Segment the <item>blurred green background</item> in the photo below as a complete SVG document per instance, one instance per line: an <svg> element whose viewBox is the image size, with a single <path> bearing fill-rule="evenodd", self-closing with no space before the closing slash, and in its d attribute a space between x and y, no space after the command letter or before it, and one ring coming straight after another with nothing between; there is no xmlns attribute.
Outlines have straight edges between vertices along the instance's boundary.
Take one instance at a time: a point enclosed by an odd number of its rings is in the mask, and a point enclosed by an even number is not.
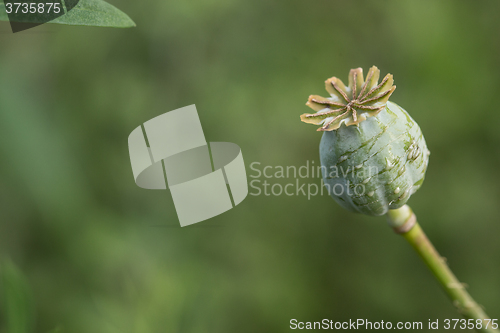
<svg viewBox="0 0 500 333"><path fill-rule="evenodd" d="M377 65L383 74L392 73L398 88L390 99L405 108L421 126L432 154L424 186L409 201L425 231L458 276L493 318L500 318L500 223L500 172L500 116L498 100L500 85L500 2L495 0L475 1L328 1L324 0L250 1L210 0L143 1L109 1L131 16L138 28L116 29L45 25L13 35L7 22L0 22L0 244L3 278L0 332L8 332L8 313L29 317L19 332L114 332L288 332L290 318L305 321L363 319L394 322L460 318L427 269L407 243L388 228L384 219L345 212L329 196L250 196L237 207L210 220L181 229L168 191L143 190L135 185L128 156L127 136L141 123L167 111L196 103L207 140L235 142L241 147L249 175L256 175L248 166L254 161L273 166L305 165L306 161L319 162L318 147L321 134L299 121L299 115L310 110L304 105L309 94L325 94L323 81L334 75L346 80L349 68ZM8 297L8 284L23 291L20 296ZM296 179L272 179L268 182L287 183ZM319 184L319 177L304 181ZM11 308L25 302L24 309Z"/></svg>

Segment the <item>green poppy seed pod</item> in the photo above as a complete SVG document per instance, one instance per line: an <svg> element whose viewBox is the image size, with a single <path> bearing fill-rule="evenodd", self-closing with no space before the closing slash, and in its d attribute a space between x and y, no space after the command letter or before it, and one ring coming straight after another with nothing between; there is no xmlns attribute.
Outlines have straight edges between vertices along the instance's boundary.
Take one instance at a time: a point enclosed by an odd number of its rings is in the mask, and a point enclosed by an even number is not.
<svg viewBox="0 0 500 333"><path fill-rule="evenodd" d="M392 75L389 74L378 84L380 71L374 66L369 70L365 82L361 68L350 70L349 83L346 87L339 78L334 77L326 81L326 90L330 93L330 97L310 96L307 105L317 112L313 114L302 114L301 121L321 126L318 131L324 131L320 144L320 157L324 184L335 201L348 210L376 216L386 214L388 210L402 207L416 190L422 185L430 154L419 126L404 109L388 100L395 89Z"/></svg>

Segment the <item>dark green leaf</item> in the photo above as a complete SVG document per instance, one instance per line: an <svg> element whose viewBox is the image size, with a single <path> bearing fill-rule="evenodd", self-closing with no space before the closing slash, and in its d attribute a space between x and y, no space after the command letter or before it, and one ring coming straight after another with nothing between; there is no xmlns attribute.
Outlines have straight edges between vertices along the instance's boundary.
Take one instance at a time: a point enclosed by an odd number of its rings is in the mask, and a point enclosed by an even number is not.
<svg viewBox="0 0 500 333"><path fill-rule="evenodd" d="M135 23L131 20L129 16L107 2L100 0L80 0L76 6L66 14L55 19L49 22L59 24L89 26L110 27L123 28L134 27ZM9 21L3 2L0 2L0 21ZM43 18L29 17L29 20L18 19L19 22L36 23L44 23Z"/></svg>

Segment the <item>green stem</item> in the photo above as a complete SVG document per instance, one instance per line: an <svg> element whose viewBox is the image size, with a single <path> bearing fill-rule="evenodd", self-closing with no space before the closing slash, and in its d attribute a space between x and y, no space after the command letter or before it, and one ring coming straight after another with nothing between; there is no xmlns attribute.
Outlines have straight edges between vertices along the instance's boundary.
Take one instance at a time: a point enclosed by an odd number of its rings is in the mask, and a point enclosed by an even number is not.
<svg viewBox="0 0 500 333"><path fill-rule="evenodd" d="M476 327L476 319L482 319L482 328L475 328L480 332L500 332L499 330L495 328L498 324L493 325L490 319L481 306L477 304L466 290L464 284L460 283L448 266L445 259L440 256L417 222L415 215L409 207L406 205L398 209L392 210L387 214L389 225L394 229L396 233L400 234L409 242L432 272L443 288L458 310L465 318L474 320L474 326Z"/></svg>

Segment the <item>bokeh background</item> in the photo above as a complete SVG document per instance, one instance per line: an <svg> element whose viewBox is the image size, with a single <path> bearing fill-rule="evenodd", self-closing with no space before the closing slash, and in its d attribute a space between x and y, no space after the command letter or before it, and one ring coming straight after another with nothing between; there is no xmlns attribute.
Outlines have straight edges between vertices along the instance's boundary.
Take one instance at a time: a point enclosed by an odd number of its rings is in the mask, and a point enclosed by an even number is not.
<svg viewBox="0 0 500 333"><path fill-rule="evenodd" d="M500 149L500 39L500 2L493 0L475 1L342 1L322 0L252 1L206 0L146 1L109 1L132 17L138 28L116 29L46 25L13 35L7 22L0 22L0 246L3 278L0 332L6 332L12 318L21 324L19 332L289 332L290 319L302 321L365 319L373 321L422 321L460 317L429 272L407 243L388 228L384 219L345 212L329 196L250 196L233 210L192 227L180 228L169 191L142 190L134 184L128 155L127 136L136 126L164 112L196 103L207 140L235 142L241 147L249 175L251 162L260 162L262 166L299 166L318 161L319 132L299 121L299 115L309 110L304 104L310 94L324 94L324 80L333 75L346 79L350 68L377 65L383 73L393 73L398 88L390 99L408 110L424 132L431 155L425 184L409 201L425 231L458 276L493 318L500 318L500 223ZM283 184L296 179L269 179ZM319 185L319 177L304 180Z"/></svg>

